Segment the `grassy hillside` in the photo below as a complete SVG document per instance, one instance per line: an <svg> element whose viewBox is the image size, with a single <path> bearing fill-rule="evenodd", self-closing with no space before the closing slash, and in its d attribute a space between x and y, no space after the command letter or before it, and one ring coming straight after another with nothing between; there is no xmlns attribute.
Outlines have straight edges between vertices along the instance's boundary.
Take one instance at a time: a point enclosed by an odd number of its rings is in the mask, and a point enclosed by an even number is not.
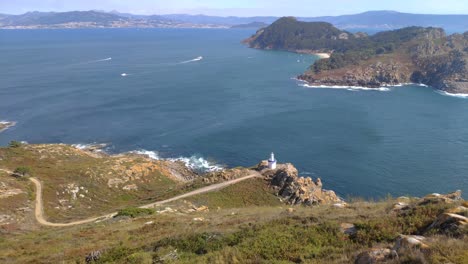
<svg viewBox="0 0 468 264"><path fill-rule="evenodd" d="M137 205L172 196L180 192L185 185L182 181L174 177L163 162L154 161L141 156L109 156L80 150L68 145L23 145L16 147L0 148L0 167L12 171L19 167L28 167L31 171L30 175L37 178L42 182L45 214L50 221L54 222L81 219L106 213L131 205ZM7 179L12 177L3 175L1 179Z"/></svg>
<svg viewBox="0 0 468 264"><path fill-rule="evenodd" d="M4 263L47 263L54 262L73 263L84 263L85 256L92 251L100 251L101 255L98 263L349 263L354 261L359 253L367 251L372 247L393 247L399 234L419 234L441 213L459 206L461 202L449 203L440 202L419 204L417 199L411 199L412 209L398 212L392 209L396 200L391 199L375 203L363 202L350 203L345 209L332 206L304 207L300 206L292 208L285 206L247 206L236 208L225 208L200 211L186 211L183 205L168 205L172 210L165 209L154 215L137 218L117 218L109 222L57 229L46 228L36 231L4 235L0 241L0 261ZM400 254L400 263L466 263L468 248L468 242L465 228L464 235L455 236L436 230L424 234L427 238L428 249L415 247L409 252ZM241 194L227 191L212 193L206 204L225 199L234 199ZM354 224L356 230L353 235L345 234L342 229L343 223ZM399 263L395 259L387 263Z"/></svg>
<svg viewBox="0 0 468 264"><path fill-rule="evenodd" d="M287 205L279 199L268 173L283 176L284 181L304 182L308 183L289 190L299 193L308 191L306 187L321 188L321 182L297 178L297 172L291 164L280 164L277 171L264 170L264 177L251 178L225 188L175 201L149 209L134 209L136 205L168 197L207 185L243 176L253 172L242 167L209 174L188 181L178 178L171 167L163 161L154 161L138 155L122 155L112 156L78 149L65 145L25 145L14 143L10 147L0 148L0 168L12 170L19 167L28 167L27 175L39 178L43 182L46 215L50 220L59 221L75 220L106 213L112 210L123 209L120 214L109 220L65 227L48 227L37 225L33 214L35 190L28 179L0 171L0 263L85 263L85 259L90 253L97 258L89 263L352 263L363 263L378 252L384 263L468 263L468 203L462 200L460 192L444 195L434 194L421 198L388 198L374 203L357 199L348 203L320 204L315 206ZM264 168L261 162L257 167Z"/></svg>

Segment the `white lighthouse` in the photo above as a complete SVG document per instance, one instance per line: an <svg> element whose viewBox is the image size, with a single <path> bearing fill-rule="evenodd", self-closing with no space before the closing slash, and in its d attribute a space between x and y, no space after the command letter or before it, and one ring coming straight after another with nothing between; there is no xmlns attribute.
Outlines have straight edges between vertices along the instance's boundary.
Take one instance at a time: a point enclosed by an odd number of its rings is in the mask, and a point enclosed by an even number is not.
<svg viewBox="0 0 468 264"><path fill-rule="evenodd" d="M268 161L268 168L271 169L276 169L277 162L274 156L274 153L272 152L270 157Z"/></svg>

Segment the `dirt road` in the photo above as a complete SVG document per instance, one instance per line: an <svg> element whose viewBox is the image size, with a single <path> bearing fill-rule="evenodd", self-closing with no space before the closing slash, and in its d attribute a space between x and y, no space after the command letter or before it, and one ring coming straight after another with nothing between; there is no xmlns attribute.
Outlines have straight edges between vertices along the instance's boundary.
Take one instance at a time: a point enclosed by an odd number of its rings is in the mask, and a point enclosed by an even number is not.
<svg viewBox="0 0 468 264"><path fill-rule="evenodd" d="M46 220L44 216L43 206L42 187L42 183L37 179L32 177L28 179L33 182L36 188L35 209L35 216L38 222L42 225L46 226L59 227L63 227L83 224L98 221L100 221L114 217L118 213L115 212L100 216L66 223L53 223ZM140 208L151 208L160 205L178 200L184 198L208 192L218 190L245 180L257 177L262 177L258 172L253 172L246 176L242 177L232 180L208 186L183 194L176 196L172 198L156 202L151 203L146 205L140 206ZM7 170L2 170L11 173L13 173Z"/></svg>

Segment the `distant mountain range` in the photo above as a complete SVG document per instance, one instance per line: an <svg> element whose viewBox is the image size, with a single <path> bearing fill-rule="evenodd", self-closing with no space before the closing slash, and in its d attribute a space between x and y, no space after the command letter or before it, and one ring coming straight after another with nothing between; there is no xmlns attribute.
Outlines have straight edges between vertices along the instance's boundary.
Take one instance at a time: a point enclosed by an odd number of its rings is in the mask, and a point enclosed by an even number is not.
<svg viewBox="0 0 468 264"><path fill-rule="evenodd" d="M200 15L174 14L164 15L138 15L114 11L108 12L92 10L92 11L50 12L30 12L19 15L0 14L0 28L66 28L121 27L215 27L229 28L238 25L250 25L249 28L253 28L263 25L260 23L271 24L280 17L267 16L249 17L237 17L233 16L227 17ZM337 28L353 31L360 30L370 32L401 28L409 26L436 27L444 28L448 32L463 32L468 30L468 15L435 15L402 13L394 11L370 11L364 13L349 15L314 17L299 17L298 20L308 22L319 21L331 23Z"/></svg>

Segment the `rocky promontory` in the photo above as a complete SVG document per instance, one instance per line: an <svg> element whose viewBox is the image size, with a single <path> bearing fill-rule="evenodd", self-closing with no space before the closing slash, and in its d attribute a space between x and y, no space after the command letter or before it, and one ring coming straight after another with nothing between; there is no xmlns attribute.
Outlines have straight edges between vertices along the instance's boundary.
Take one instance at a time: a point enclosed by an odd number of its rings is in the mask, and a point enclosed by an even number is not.
<svg viewBox="0 0 468 264"><path fill-rule="evenodd" d="M265 179L274 190L277 196L281 198L283 202L293 205L303 204L304 205L313 205L337 203L342 201L335 193L334 191L322 189L322 183L320 178L318 178L314 181L309 177L301 177L298 175L298 171L291 163L279 164L276 169L268 169L268 161L262 161L256 166L256 170L260 172L265 178Z"/></svg>
<svg viewBox="0 0 468 264"><path fill-rule="evenodd" d="M332 56L317 61L303 74L297 77L312 86L356 86L374 88L409 83L424 84L451 93L468 93L468 33L447 35L443 29L428 27L409 27L396 30L380 32L370 36L360 33L355 34L337 29L330 24L321 22L302 22L290 17L286 17L278 20L269 26L259 30L251 37L243 41L253 48L295 51L306 50L310 53L326 53Z"/></svg>

